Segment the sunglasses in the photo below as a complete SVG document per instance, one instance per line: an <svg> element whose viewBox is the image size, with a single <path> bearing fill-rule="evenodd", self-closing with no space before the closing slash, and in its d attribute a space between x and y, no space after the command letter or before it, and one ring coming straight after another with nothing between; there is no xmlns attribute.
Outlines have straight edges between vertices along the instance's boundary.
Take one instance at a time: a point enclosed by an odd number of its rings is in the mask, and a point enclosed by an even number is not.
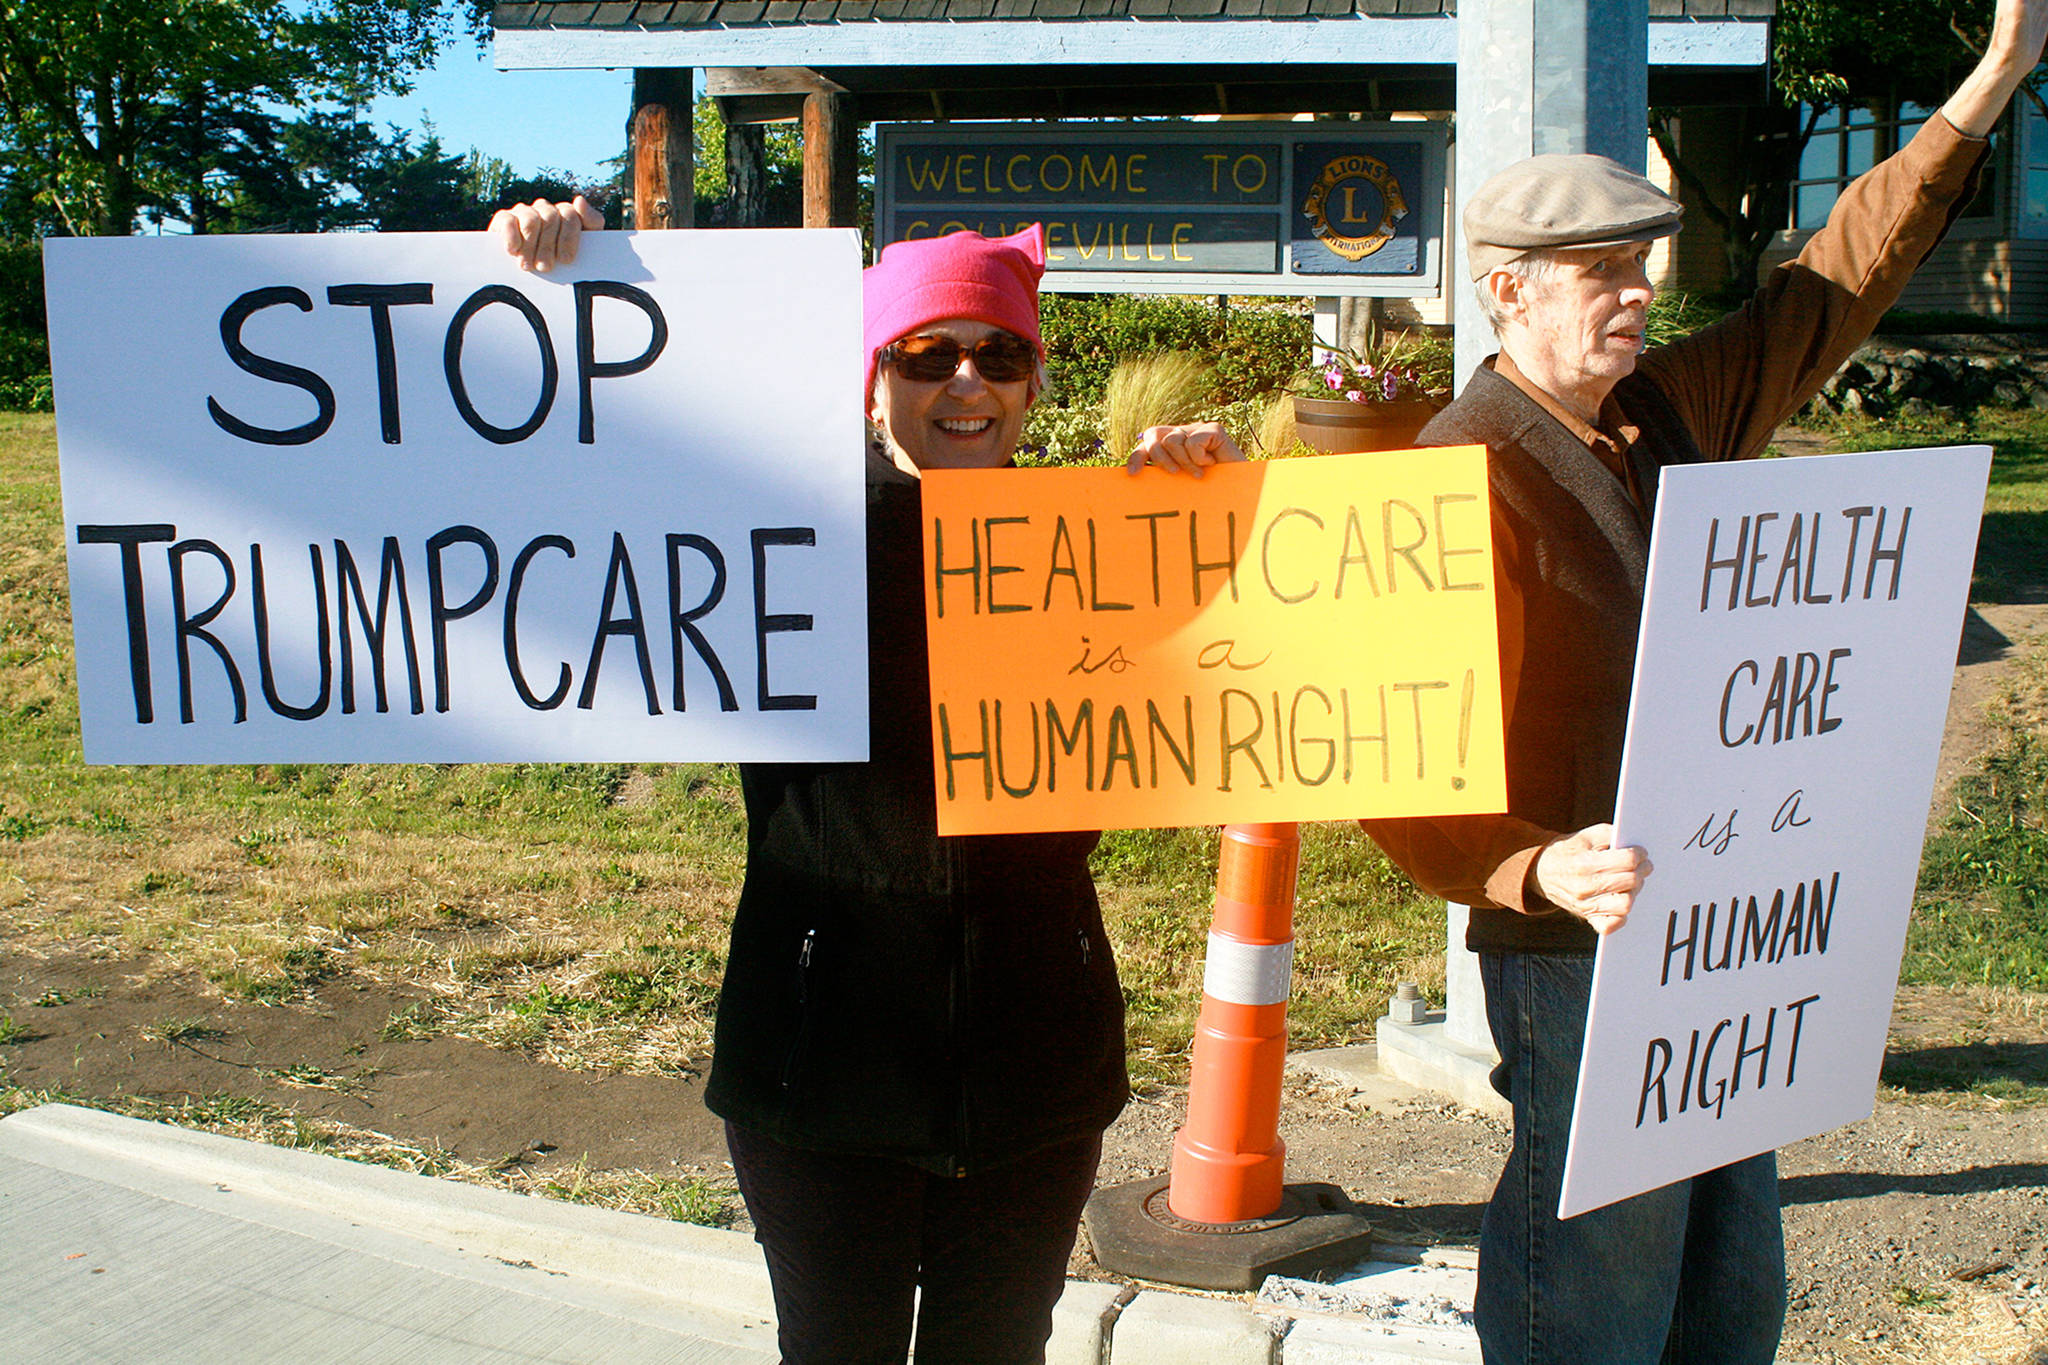
<svg viewBox="0 0 2048 1365"><path fill-rule="evenodd" d="M981 378L992 383L1020 382L1031 377L1037 366L1037 353L1029 341L1004 331L989 335L971 347L964 347L957 341L946 336L919 334L904 337L883 348L878 359L894 366L905 379L929 383L949 381L957 373L963 355L971 355Z"/></svg>

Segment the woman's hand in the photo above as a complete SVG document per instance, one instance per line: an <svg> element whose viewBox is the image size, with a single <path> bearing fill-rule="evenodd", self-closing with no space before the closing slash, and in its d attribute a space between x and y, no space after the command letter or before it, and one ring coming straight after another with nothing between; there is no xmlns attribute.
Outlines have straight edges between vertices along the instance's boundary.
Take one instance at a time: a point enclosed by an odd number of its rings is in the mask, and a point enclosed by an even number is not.
<svg viewBox="0 0 2048 1365"><path fill-rule="evenodd" d="M603 215L580 194L567 204L538 199L532 203L500 210L493 216L487 231L517 260L522 270L542 272L575 262L582 232L603 228Z"/></svg>
<svg viewBox="0 0 2048 1365"><path fill-rule="evenodd" d="M1564 911L1585 919L1599 935L1611 933L1625 922L1636 896L1653 867L1641 848L1613 848L1613 825L1597 824L1556 840L1544 847L1532 865L1530 877L1546 901Z"/></svg>
<svg viewBox="0 0 2048 1365"><path fill-rule="evenodd" d="M1144 431L1128 462L1128 473L1135 475L1148 464L1200 478L1208 466L1245 461L1247 457L1219 423L1205 422L1194 424L1150 427Z"/></svg>

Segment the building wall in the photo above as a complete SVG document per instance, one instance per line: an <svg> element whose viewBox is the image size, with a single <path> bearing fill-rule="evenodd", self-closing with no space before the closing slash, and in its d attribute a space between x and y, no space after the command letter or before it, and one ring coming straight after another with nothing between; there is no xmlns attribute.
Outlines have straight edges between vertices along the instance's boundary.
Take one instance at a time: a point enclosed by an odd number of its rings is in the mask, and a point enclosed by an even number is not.
<svg viewBox="0 0 2048 1365"><path fill-rule="evenodd" d="M1721 231L1707 216L1699 195L1676 179L1652 138L1649 143L1653 177L1686 206L1685 227L1672 241L1664 273L1657 278L1660 288L1698 293L1718 290L1726 270ZM1696 174L1711 176L1716 168L1732 164L1733 157L1718 150L1731 145L1736 135L1735 121L1726 110L1702 109L1685 111L1677 118L1677 132L1682 146L1688 150ZM1725 186L1715 186L1716 197L1725 200L1731 193Z"/></svg>
<svg viewBox="0 0 2048 1365"><path fill-rule="evenodd" d="M1646 266L1651 281L1661 290L1691 288L1687 281L1693 273L1692 258L1699 252L1699 240L1712 238L1711 231L1704 233L1681 230L1678 234L1654 242ZM1654 139L1647 139L1645 175L1667 193L1684 200L1676 185L1676 176L1662 154ZM1709 239L1706 245L1707 250L1717 255L1718 249Z"/></svg>
<svg viewBox="0 0 2048 1365"><path fill-rule="evenodd" d="M1917 275L1898 306L1911 310L1932 312L1965 311L2019 325L2048 325L2048 243L1991 235L1958 234L1942 244Z"/></svg>
<svg viewBox="0 0 2048 1365"><path fill-rule="evenodd" d="M1980 224L1959 224L1922 265L1896 306L1907 311L1934 313L1968 313L2022 327L2048 327L2048 238L2004 236L1996 222ZM1783 233L1764 261L1767 270L1793 257L1811 233Z"/></svg>

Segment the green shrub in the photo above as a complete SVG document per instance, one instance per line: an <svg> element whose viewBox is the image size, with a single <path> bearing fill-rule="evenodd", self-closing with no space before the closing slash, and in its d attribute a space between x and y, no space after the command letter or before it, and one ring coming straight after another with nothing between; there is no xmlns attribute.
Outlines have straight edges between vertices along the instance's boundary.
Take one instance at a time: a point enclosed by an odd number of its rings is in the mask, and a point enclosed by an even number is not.
<svg viewBox="0 0 2048 1365"><path fill-rule="evenodd" d="M1104 416L1100 402L1064 407L1049 401L1040 401L1029 411L1015 456L1018 466L1107 464L1117 462L1115 457L1107 454L1103 438Z"/></svg>
<svg viewBox="0 0 2048 1365"><path fill-rule="evenodd" d="M1446 395L1455 383L1455 347L1452 335L1416 328L1402 334L1403 361L1415 371L1418 383L1432 394Z"/></svg>
<svg viewBox="0 0 2048 1365"><path fill-rule="evenodd" d="M1294 436L1291 399L1268 394L1214 407L1202 414L1203 419L1219 422L1247 455L1255 459L1294 453L1299 444Z"/></svg>
<svg viewBox="0 0 2048 1365"><path fill-rule="evenodd" d="M1106 420L1102 403L1068 408L1042 402L1029 412L1015 459L1020 467L1047 465L1121 465L1125 459L1105 439ZM1190 420L1218 421L1251 457L1296 453L1299 444L1293 438L1291 411L1283 400L1278 407L1289 415L1279 438L1272 437L1268 418L1277 404L1269 393L1228 403L1204 402Z"/></svg>
<svg viewBox="0 0 2048 1365"><path fill-rule="evenodd" d="M40 374L11 379L0 379L0 411L49 412L54 411L54 405L51 375L46 371Z"/></svg>
<svg viewBox="0 0 2048 1365"><path fill-rule="evenodd" d="M1019 464L1117 464L1124 456L1104 441L1108 421L1104 402L1111 374L1120 363L1188 351L1207 363L1210 376L1189 420L1220 420L1248 452L1254 450L1269 395L1309 360L1312 323L1299 300L1263 301L1220 307L1208 297L1061 294L1043 296L1041 315L1053 388L1029 414L1018 450Z"/></svg>
<svg viewBox="0 0 2048 1365"><path fill-rule="evenodd" d="M0 410L51 411L50 364L46 335L40 242L30 239L0 238Z"/></svg>
<svg viewBox="0 0 2048 1365"><path fill-rule="evenodd" d="M1286 304L1272 303L1233 306L1227 313L1218 313L1221 333L1209 354L1217 373L1215 397L1223 403L1234 403L1276 390L1299 368L1307 362L1312 338L1312 320L1289 300Z"/></svg>
<svg viewBox="0 0 2048 1365"><path fill-rule="evenodd" d="M1042 321L1055 400L1065 407L1083 407L1101 401L1111 373L1121 361L1172 351L1193 351L1214 365L1212 400L1228 404L1277 387L1308 360L1312 324L1297 301L1233 305L1222 309L1206 297L1059 294L1042 299Z"/></svg>

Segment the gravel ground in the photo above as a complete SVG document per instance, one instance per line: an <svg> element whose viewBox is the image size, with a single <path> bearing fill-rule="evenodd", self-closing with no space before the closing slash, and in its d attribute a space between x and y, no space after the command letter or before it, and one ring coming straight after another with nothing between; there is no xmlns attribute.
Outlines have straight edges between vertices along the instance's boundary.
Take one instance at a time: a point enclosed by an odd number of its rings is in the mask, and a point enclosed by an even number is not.
<svg viewBox="0 0 2048 1365"><path fill-rule="evenodd" d="M1868 1120L1785 1148L1780 1163L1791 1304L1781 1359L1788 1362L1943 1362L2048 1365L2048 1108L1958 1108L1885 1101ZM1427 1102L1388 1107L1326 1082L1291 1079L1285 1091L1281 1124L1289 1181L1329 1181L1348 1191L1389 1240L1468 1246L1476 1241L1480 1213L1509 1145L1506 1124L1451 1105ZM1137 1099L1108 1136L1101 1184L1164 1172L1184 1107L1184 1092L1163 1090ZM1919 992L1901 1004L1906 1011L1951 1005L1940 993ZM1073 1269L1101 1276L1083 1244Z"/></svg>

